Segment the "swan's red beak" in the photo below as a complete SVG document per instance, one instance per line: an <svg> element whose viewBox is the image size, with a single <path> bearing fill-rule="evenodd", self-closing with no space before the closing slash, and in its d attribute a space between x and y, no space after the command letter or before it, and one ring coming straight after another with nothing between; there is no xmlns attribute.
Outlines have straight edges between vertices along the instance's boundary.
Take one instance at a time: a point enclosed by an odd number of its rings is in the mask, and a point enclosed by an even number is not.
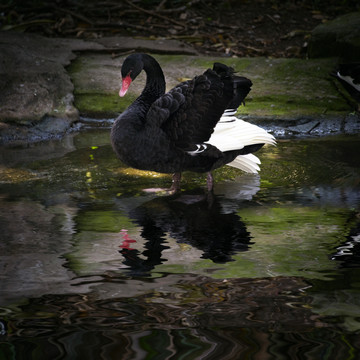
<svg viewBox="0 0 360 360"><path fill-rule="evenodd" d="M119 92L119 96L122 97L125 95L132 81L132 80L130 76L131 75L127 75L126 77L122 79L122 84L121 88Z"/></svg>

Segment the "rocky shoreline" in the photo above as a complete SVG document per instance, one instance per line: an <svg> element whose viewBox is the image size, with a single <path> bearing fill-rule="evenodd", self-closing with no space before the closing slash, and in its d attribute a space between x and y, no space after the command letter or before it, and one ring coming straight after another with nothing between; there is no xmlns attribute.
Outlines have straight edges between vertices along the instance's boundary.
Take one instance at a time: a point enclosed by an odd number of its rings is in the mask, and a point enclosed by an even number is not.
<svg viewBox="0 0 360 360"><path fill-rule="evenodd" d="M222 61L253 81L253 88L247 99L246 106L241 108L238 116L268 129L279 138L328 135L333 134L360 134L360 120L357 103L347 94L330 74L339 61L339 57L330 57L307 59L235 58L218 58L201 56L192 48L176 40L148 40L123 37L113 37L90 40L47 38L39 35L2 31L0 37L0 145L11 146L61 137L68 132L79 131L89 125L84 126L84 117L96 119L95 126L105 126L128 106L140 92L144 84L144 77L133 84L128 97L124 100L118 97L121 62L130 51L140 51L154 54L163 68L169 89L179 82L202 72L216 61ZM319 41L319 31L315 32L315 42ZM330 32L328 24L326 30Z"/></svg>

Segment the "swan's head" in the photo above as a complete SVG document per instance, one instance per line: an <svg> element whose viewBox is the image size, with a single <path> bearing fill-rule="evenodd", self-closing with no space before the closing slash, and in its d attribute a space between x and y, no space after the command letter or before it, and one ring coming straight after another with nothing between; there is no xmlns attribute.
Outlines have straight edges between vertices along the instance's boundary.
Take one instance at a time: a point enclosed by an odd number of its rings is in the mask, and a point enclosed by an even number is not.
<svg viewBox="0 0 360 360"><path fill-rule="evenodd" d="M123 97L126 93L132 81L139 75L143 68L143 62L141 56L141 54L132 54L126 58L122 66L121 71L122 81L122 85L119 94L120 97Z"/></svg>

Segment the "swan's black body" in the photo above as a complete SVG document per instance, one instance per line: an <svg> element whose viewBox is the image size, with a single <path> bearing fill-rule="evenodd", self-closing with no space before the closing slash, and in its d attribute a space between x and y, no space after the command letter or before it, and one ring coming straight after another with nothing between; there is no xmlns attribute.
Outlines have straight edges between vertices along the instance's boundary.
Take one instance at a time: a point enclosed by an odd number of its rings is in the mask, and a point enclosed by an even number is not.
<svg viewBox="0 0 360 360"><path fill-rule="evenodd" d="M124 83L130 84L143 69L147 75L146 85L140 96L116 120L111 131L111 139L113 148L120 159L126 164L137 169L148 170L164 173L179 173L186 170L198 172L209 172L230 162L238 156L258 150L264 144L256 144L245 146L234 150L222 152L216 147L207 143L217 123L226 109L235 109L242 103L249 92L252 84L247 78L235 76L232 69L225 65L216 63L213 69L208 69L205 73L190 80L181 83L165 94L165 81L163 73L157 61L152 57L146 54L132 54L125 59L121 70Z"/></svg>

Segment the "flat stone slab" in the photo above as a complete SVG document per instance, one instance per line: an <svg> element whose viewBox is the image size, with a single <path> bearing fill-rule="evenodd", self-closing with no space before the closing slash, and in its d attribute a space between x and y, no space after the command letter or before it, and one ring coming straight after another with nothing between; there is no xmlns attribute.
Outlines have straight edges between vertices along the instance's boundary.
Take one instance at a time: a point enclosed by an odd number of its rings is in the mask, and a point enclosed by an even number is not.
<svg viewBox="0 0 360 360"><path fill-rule="evenodd" d="M240 107L239 116L272 130L279 136L322 135L333 133L349 133L360 132L360 124L357 116L350 116L355 106L350 98L338 91L335 78L330 75L335 66L336 62L333 58L304 60L298 59L236 58L208 58L193 56L167 55L153 55L162 66L167 82L167 91L178 83L203 72L217 60L233 67L238 73L251 79L253 83L252 89L246 99L246 106ZM78 57L68 69L75 87L75 105L83 116L93 118L115 118L130 105L141 92L145 84L145 74L141 73L137 79L133 82L125 98L120 98L118 94L121 83L120 74L121 65L126 56L113 58L105 54L92 54Z"/></svg>

